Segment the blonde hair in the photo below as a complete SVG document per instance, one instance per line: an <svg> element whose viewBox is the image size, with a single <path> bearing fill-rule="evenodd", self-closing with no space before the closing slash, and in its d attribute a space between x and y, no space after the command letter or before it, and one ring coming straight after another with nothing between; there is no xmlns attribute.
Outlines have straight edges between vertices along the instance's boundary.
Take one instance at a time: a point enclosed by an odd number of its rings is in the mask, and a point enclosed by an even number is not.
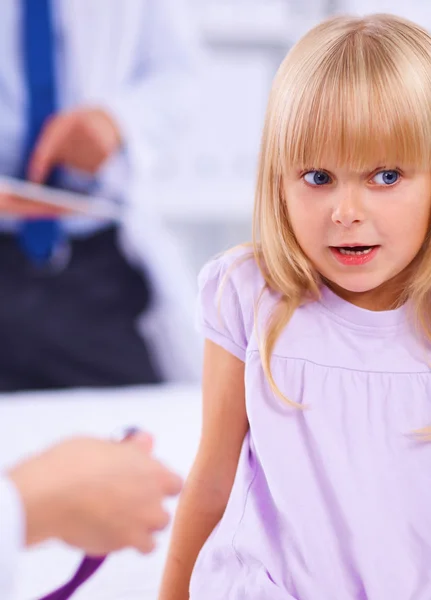
<svg viewBox="0 0 431 600"><path fill-rule="evenodd" d="M274 392L288 404L300 407L284 396L277 386L271 372L271 357L276 341L297 307L308 299L316 299L320 296L321 278L299 246L292 230L284 196L283 182L287 170L293 167L303 169L320 167L331 157L331 164L347 165L356 170L374 169L376 164L405 165L429 171L431 163L431 36L417 24L395 16L380 14L362 18L341 16L325 21L306 34L290 51L278 71L270 95L262 141L255 202L253 234L253 252L267 287L279 293L281 298L272 315L261 343L262 364L267 378ZM420 330L426 339L431 340L431 249L429 233L400 303L410 298Z"/></svg>

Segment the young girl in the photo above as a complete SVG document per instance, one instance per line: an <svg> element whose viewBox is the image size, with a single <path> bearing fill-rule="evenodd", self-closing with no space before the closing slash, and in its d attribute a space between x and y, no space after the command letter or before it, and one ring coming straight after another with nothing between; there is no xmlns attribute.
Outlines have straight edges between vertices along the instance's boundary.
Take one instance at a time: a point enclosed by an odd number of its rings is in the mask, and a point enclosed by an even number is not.
<svg viewBox="0 0 431 600"><path fill-rule="evenodd" d="M170 600L210 600L429 600L431 596L431 445L417 432L431 423L431 256L430 233L431 179L431 37L417 25L387 14L360 18L335 17L312 30L290 51L277 76L271 94L263 138L256 199L254 250L238 249L209 263L201 274L202 324L207 341L203 388L204 397L203 428L199 452L180 501L160 599Z"/></svg>

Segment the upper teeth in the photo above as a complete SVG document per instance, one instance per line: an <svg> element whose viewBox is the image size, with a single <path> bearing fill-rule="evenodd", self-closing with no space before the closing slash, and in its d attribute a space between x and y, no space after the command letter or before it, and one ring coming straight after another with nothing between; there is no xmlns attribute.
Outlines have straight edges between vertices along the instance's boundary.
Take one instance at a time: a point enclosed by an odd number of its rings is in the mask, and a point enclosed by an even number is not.
<svg viewBox="0 0 431 600"><path fill-rule="evenodd" d="M347 255L363 254L367 254L372 251L372 247L367 247L369 248L355 250L347 248L341 248L339 249L340 253Z"/></svg>

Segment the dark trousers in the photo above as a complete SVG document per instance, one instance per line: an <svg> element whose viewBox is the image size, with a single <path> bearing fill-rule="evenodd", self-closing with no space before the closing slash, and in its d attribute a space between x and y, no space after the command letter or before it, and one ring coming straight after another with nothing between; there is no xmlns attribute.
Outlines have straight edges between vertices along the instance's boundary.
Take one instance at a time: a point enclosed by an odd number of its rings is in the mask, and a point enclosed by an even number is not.
<svg viewBox="0 0 431 600"><path fill-rule="evenodd" d="M57 273L33 268L18 246L14 235L0 234L0 391L64 388L85 386L94 387L117 386L161 382L145 343L136 331L136 321L139 314L148 307L151 300L150 286L144 275L130 266L119 252L116 241L116 228L111 228L82 239L78 238L71 241L71 258L65 269Z"/></svg>

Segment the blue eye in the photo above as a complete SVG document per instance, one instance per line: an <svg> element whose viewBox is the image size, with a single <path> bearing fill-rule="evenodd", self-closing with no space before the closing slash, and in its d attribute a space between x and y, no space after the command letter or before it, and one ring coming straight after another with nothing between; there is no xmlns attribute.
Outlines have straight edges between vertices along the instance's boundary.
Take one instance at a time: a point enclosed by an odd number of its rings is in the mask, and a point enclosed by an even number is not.
<svg viewBox="0 0 431 600"><path fill-rule="evenodd" d="M320 186L325 185L331 182L331 178L327 173L323 171L318 171L317 170L308 172L303 175L304 180L309 184L313 186Z"/></svg>
<svg viewBox="0 0 431 600"><path fill-rule="evenodd" d="M389 186L395 184L399 180L400 174L397 170L388 170L386 171L382 171L376 174L372 179L373 182L379 185Z"/></svg>

